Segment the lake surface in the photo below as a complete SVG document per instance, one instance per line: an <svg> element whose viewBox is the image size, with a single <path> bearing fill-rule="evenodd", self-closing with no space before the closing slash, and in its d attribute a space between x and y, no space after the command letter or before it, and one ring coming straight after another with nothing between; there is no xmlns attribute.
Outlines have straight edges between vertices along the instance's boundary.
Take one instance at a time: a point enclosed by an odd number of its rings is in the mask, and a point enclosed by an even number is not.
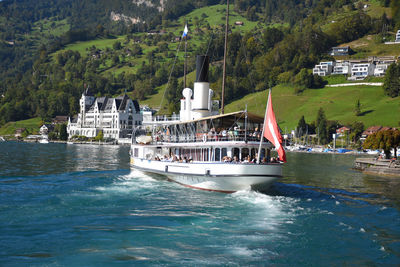
<svg viewBox="0 0 400 267"><path fill-rule="evenodd" d="M0 145L0 266L91 266L136 265L191 266L195 265L256 266L327 266L351 266L400 265L400 178L368 176L351 169L355 156L345 155L288 153L288 162L284 168L284 177L266 193L244 191L233 194L225 194L192 190L167 181L158 179L129 169L128 147L109 146L53 144L34 144L3 141Z"/></svg>

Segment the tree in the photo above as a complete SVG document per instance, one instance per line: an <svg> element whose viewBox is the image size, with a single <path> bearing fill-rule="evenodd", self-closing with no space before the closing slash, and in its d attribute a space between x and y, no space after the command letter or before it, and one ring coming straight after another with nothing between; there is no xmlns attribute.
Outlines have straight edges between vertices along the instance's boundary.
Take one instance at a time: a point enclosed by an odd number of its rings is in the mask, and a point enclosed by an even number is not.
<svg viewBox="0 0 400 267"><path fill-rule="evenodd" d="M361 112L361 106L359 98L356 102L354 112L356 116L360 116Z"/></svg>
<svg viewBox="0 0 400 267"><path fill-rule="evenodd" d="M365 127L364 128L364 124L361 122L354 122L354 123L350 125L351 131L351 138L354 142L355 143L359 140Z"/></svg>
<svg viewBox="0 0 400 267"><path fill-rule="evenodd" d="M115 50L120 50L122 47L121 42L119 41L115 42L114 41L113 48Z"/></svg>
<svg viewBox="0 0 400 267"><path fill-rule="evenodd" d="M369 135L365 141L363 145L364 150L365 149L383 149L384 152L387 159L390 158L391 153L391 149L394 149L394 154L397 155L397 147L400 146L400 131L396 129L393 130L390 130L380 131L376 133Z"/></svg>
<svg viewBox="0 0 400 267"><path fill-rule="evenodd" d="M393 63L388 68L386 73L384 82L383 87L385 94L391 97L396 97L400 95L400 65Z"/></svg>
<svg viewBox="0 0 400 267"><path fill-rule="evenodd" d="M282 40L284 36L283 32L276 28L270 27L268 27L263 33L263 35L262 40L265 51L267 51L270 49L274 47L274 45Z"/></svg>
<svg viewBox="0 0 400 267"><path fill-rule="evenodd" d="M295 84L305 88L311 88L313 84L313 74L309 73L307 69L305 68L304 68L300 70L300 71L295 77L294 82Z"/></svg>
<svg viewBox="0 0 400 267"><path fill-rule="evenodd" d="M66 124L61 124L60 127L59 138L64 141L68 139L67 128Z"/></svg>
<svg viewBox="0 0 400 267"><path fill-rule="evenodd" d="M104 135L103 137L103 132L104 131L100 130L94 140L97 141L103 141Z"/></svg>
<svg viewBox="0 0 400 267"><path fill-rule="evenodd" d="M300 119L297 126L297 131L299 136L303 136L306 133L307 129L307 124L305 120L304 115L300 118Z"/></svg>
<svg viewBox="0 0 400 267"><path fill-rule="evenodd" d="M317 127L317 131L319 138L319 139L322 144L326 144L327 143L329 139L327 125L327 120L325 116L325 113L322 107L321 107L318 112L315 125Z"/></svg>

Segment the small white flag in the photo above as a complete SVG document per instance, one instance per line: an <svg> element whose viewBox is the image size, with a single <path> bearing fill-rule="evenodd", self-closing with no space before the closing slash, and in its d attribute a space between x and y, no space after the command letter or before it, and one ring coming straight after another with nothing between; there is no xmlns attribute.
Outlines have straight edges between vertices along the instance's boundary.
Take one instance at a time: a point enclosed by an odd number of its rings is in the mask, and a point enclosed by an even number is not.
<svg viewBox="0 0 400 267"><path fill-rule="evenodd" d="M186 23L182 36L182 37L186 37L188 33L188 28Z"/></svg>

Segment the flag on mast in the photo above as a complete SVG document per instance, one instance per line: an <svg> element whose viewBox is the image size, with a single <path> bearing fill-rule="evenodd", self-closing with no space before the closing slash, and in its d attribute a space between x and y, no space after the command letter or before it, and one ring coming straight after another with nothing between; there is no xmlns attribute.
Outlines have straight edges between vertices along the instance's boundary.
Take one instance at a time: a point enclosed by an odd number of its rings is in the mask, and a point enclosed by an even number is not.
<svg viewBox="0 0 400 267"><path fill-rule="evenodd" d="M264 137L268 139L275 147L278 153L280 160L281 161L286 162L286 157L284 149L282 145L283 139L278 127L273 109L271 97L271 92L269 91L267 106L268 106L267 109L264 122L265 122L264 129Z"/></svg>
<svg viewBox="0 0 400 267"><path fill-rule="evenodd" d="M188 28L186 23L182 36L182 38L187 36L188 32Z"/></svg>

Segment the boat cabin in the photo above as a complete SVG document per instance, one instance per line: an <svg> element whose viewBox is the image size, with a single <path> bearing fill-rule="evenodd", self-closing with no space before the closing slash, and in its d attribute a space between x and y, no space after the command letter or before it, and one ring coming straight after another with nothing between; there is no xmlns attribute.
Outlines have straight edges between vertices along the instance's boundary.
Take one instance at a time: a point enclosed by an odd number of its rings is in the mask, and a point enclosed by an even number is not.
<svg viewBox="0 0 400 267"><path fill-rule="evenodd" d="M142 128L136 130L132 142L139 145L134 146L132 152L134 157L157 160L184 161L184 162L195 161L207 161L211 162L216 161L243 162L250 163L256 159L260 142L261 131L263 122L263 118L245 111L240 111L227 114L213 116L184 122L176 121L175 122L167 121L163 124L158 124L152 127L143 126ZM264 138L260 157L269 161L271 144Z"/></svg>

